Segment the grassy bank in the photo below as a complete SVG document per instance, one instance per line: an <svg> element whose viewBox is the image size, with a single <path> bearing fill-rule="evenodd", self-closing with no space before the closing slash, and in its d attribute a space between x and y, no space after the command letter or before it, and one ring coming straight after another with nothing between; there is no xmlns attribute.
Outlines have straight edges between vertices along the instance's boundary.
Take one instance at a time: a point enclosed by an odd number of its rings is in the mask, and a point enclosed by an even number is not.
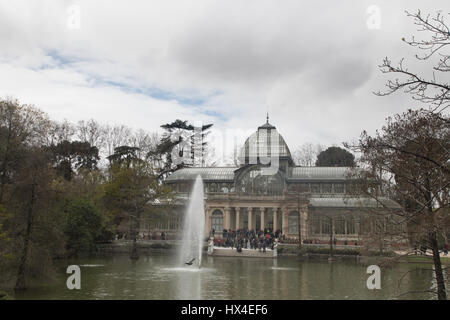
<svg viewBox="0 0 450 320"><path fill-rule="evenodd" d="M408 255L410 256L405 257L405 261L409 263L428 263L432 264L433 263L433 259L432 256L412 255ZM446 265L450 265L450 257L441 257L441 263Z"/></svg>
<svg viewBox="0 0 450 320"><path fill-rule="evenodd" d="M9 300L12 298L5 292L0 290L0 300Z"/></svg>
<svg viewBox="0 0 450 320"><path fill-rule="evenodd" d="M302 256L307 255L327 255L327 257L330 253L330 247L303 246L300 248L296 245L285 245L281 244L278 248L278 254L287 256L292 255ZM391 251L387 251L383 252L376 251L362 252L362 248L345 248L340 247L336 248L333 248L333 255L340 256L360 256L364 255L373 257L377 256L390 257L395 256L395 253Z"/></svg>

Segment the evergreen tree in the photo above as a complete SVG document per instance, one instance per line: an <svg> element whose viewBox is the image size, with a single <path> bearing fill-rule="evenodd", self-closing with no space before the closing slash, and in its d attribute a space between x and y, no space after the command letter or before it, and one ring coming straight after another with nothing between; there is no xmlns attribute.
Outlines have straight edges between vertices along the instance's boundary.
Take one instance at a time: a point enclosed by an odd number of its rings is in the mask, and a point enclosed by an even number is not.
<svg viewBox="0 0 450 320"><path fill-rule="evenodd" d="M329 147L324 151L320 152L317 157L316 166L322 167L326 166L337 167L347 167L354 166L354 160L355 158L353 154L344 149L337 147Z"/></svg>
<svg viewBox="0 0 450 320"><path fill-rule="evenodd" d="M187 166L203 166L205 157L207 152L207 146L206 137L213 124L207 124L197 128L185 121L177 119L173 122L161 126L165 131L156 149L147 156L163 161L163 166L159 170L159 178L164 178L174 171ZM176 155L176 159L172 158Z"/></svg>

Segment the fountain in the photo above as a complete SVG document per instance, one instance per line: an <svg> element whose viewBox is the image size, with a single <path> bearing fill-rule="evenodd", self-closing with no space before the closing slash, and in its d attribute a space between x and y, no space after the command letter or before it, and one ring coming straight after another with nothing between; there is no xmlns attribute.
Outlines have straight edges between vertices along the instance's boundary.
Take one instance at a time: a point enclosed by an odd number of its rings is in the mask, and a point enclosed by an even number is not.
<svg viewBox="0 0 450 320"><path fill-rule="evenodd" d="M201 267L203 243L204 242L205 224L204 199L204 191L203 182L200 175L198 175L193 186L187 211L185 215L183 231L182 244L179 253L179 261L183 266L187 265Z"/></svg>

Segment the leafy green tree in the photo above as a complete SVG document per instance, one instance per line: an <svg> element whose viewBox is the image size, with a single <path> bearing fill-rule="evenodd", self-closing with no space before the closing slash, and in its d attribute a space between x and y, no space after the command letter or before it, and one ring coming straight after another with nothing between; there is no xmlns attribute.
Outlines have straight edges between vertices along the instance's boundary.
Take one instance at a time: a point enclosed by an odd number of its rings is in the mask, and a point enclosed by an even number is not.
<svg viewBox="0 0 450 320"><path fill-rule="evenodd" d="M141 220L145 215L152 215L157 211L152 202L159 200L171 200L171 189L160 181L160 170L156 170L149 155L157 155L163 164L171 146L155 152L159 138L140 132L130 139L130 130L122 126L112 130L111 136L92 120L87 125L79 124L78 138L83 141L72 141L76 128L67 121L61 124L50 121L44 113L35 107L21 104L16 100L0 100L0 279L9 278L17 290L27 289L29 278L46 276L52 271L54 259L70 254L77 254L95 249L95 242L112 239L116 218L124 218L129 224L131 237L134 241L132 257L138 258L136 242ZM175 136L176 126L186 133L180 141L191 141L199 136L190 124L178 122L165 128ZM100 160L99 150L94 144L100 146L108 145L108 154L112 146L118 146L108 159L110 163L109 170L98 170L98 164ZM204 137L211 124L203 127L200 136ZM157 168L172 167L164 164ZM202 151L207 144L200 144Z"/></svg>
<svg viewBox="0 0 450 320"><path fill-rule="evenodd" d="M61 229L62 224L60 212L58 206L61 194L54 187L53 182L56 176L50 164L50 156L43 148L33 147L27 149L19 166L13 182L5 200L6 209L14 215L5 224L10 235L13 240L12 248L17 265L15 290L22 290L27 288L26 280L27 276L37 276L47 274L52 264L52 259L62 253L64 243Z"/></svg>
<svg viewBox="0 0 450 320"><path fill-rule="evenodd" d="M23 154L25 147L29 146L42 144L46 139L46 134L50 127L51 122L43 112L32 106L21 104L16 100L9 99L5 100L0 100L0 202L2 202L8 184L12 181L12 177L17 166Z"/></svg>
<svg viewBox="0 0 450 320"><path fill-rule="evenodd" d="M11 239L8 235L8 233L5 227L4 226L4 222L11 218L12 216L13 215L7 213L3 206L0 203L0 265L3 259L10 259L12 258L12 254L10 250L9 246Z"/></svg>
<svg viewBox="0 0 450 320"><path fill-rule="evenodd" d="M20 104L17 100L0 100L0 202L5 211L0 213L2 228L1 232L3 240L7 237L7 247L2 249L10 259L4 261L8 267L2 276L13 276L16 280L15 289L19 290L26 288L26 277L46 274L51 266L51 259L61 252L58 219L55 208L57 194L52 187L54 173L50 166L48 154L42 147L47 140L46 136L52 123L43 112L32 106ZM3 214L8 211L8 215Z"/></svg>
<svg viewBox="0 0 450 320"><path fill-rule="evenodd" d="M134 163L141 160L138 156L137 153L141 150L137 147L128 146L124 145L125 146L120 146L115 148L113 154L107 157L107 158L110 162L111 165L117 164L119 166L126 165L124 166L129 167Z"/></svg>
<svg viewBox="0 0 450 320"><path fill-rule="evenodd" d="M136 159L129 164L114 163L111 168L111 178L105 186L105 191L104 202L106 207L114 212L119 221L126 220L129 226L129 233L130 237L133 241L133 246L131 254L131 259L138 259L139 255L137 251L137 238L140 227L140 223L145 212L151 212L152 202L158 199L168 199L171 193L170 188L166 185L159 182L158 177L149 162Z"/></svg>
<svg viewBox="0 0 450 320"><path fill-rule="evenodd" d="M325 151L321 151L317 157L316 166L322 167L326 166L337 167L341 167L354 166L355 162L354 163L355 158L354 155L346 150L339 147L329 147Z"/></svg>
<svg viewBox="0 0 450 320"><path fill-rule="evenodd" d="M102 217L101 213L90 200L79 198L69 200L65 207L65 220L64 233L66 237L66 242L67 248L71 254L77 255L83 252L93 251L95 248L95 242L101 238L103 226L102 225Z"/></svg>

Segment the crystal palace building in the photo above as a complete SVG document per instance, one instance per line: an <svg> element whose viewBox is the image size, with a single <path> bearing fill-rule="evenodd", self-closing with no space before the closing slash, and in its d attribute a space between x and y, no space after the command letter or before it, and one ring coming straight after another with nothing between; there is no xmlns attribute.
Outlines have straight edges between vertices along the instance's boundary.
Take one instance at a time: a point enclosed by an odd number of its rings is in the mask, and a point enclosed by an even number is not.
<svg viewBox="0 0 450 320"><path fill-rule="evenodd" d="M397 208L398 204L386 198L376 199L349 196L346 191L351 183L349 175L351 169L347 167L307 167L295 165L288 146L275 127L268 122L260 126L246 141L240 152L239 159L240 165L233 167L196 167L179 169L166 179L166 183L172 186L177 195L177 205L171 215L175 220L167 224L167 231L179 228L182 215L186 205L192 183L198 175L202 177L205 189L206 235L213 229L220 235L223 229L258 229L268 228L281 231L286 237L321 242L330 240L330 233L339 242L363 242L364 235L370 233L373 226L370 218L373 212L387 208Z"/></svg>

